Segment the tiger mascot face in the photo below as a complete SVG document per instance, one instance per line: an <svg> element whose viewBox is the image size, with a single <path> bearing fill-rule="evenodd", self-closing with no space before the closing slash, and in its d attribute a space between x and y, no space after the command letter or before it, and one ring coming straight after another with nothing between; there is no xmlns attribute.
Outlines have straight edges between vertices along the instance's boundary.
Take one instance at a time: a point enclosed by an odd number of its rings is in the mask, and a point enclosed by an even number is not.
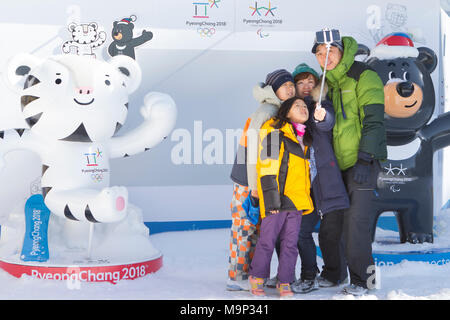
<svg viewBox="0 0 450 320"><path fill-rule="evenodd" d="M50 139L83 142L98 142L111 138L124 123L127 115L128 107L128 95L137 88L141 80L141 71L135 60L123 55L114 57L107 62L77 55L59 55L42 60L30 55L25 54L14 57L8 67L8 80L13 87L20 88L22 113L32 132Z"/></svg>
<svg viewBox="0 0 450 320"><path fill-rule="evenodd" d="M94 22L87 24L81 24L79 25L75 23L71 23L68 28L72 35L73 40L81 44L88 44L94 42L97 38L98 35L97 30L97 24Z"/></svg>

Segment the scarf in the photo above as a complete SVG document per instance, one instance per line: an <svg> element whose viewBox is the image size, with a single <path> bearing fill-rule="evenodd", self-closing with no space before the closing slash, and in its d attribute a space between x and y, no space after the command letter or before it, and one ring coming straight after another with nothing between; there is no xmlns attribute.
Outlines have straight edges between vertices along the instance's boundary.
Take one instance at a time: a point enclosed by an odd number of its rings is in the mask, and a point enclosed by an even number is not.
<svg viewBox="0 0 450 320"><path fill-rule="evenodd" d="M295 130L297 135L301 137L303 137L305 133L305 128L307 127L303 124L297 123L292 123L293 126Z"/></svg>

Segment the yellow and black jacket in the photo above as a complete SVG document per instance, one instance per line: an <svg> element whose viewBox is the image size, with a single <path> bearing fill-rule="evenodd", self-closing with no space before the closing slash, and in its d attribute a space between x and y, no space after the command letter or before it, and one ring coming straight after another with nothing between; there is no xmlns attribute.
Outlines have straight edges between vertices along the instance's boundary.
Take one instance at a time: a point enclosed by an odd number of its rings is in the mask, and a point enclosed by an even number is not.
<svg viewBox="0 0 450 320"><path fill-rule="evenodd" d="M260 212L262 218L268 216L272 210L289 211L298 211L302 210L304 215L313 212L313 204L310 195L309 156L309 150L306 146L304 151L294 133L294 129L292 125L287 123L280 129L273 128L274 121L272 118L262 126L260 132L260 141L257 164L258 182L258 193L260 200Z"/></svg>

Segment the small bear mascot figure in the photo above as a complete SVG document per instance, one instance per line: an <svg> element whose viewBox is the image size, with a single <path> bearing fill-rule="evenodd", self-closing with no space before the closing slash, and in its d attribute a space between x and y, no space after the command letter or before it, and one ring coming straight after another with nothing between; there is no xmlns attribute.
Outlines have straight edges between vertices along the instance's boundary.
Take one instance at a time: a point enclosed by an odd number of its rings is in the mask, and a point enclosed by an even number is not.
<svg viewBox="0 0 450 320"><path fill-rule="evenodd" d="M133 32L134 26L133 22L136 21L136 17L137 16L133 15L129 18L125 18L114 22L112 32L113 42L109 45L108 49L108 53L112 56L121 55L126 55L134 59L135 59L135 47L143 44L153 38L153 33L150 31L143 30L141 36L133 38Z"/></svg>

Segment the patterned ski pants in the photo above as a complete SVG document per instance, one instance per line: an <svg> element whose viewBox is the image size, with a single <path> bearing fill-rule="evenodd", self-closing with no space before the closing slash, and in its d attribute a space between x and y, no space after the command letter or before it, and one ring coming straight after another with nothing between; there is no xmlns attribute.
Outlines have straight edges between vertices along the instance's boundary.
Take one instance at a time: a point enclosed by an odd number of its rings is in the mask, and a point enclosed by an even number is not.
<svg viewBox="0 0 450 320"><path fill-rule="evenodd" d="M250 263L254 253L258 236L259 224L255 226L247 219L245 210L243 209L242 204L249 195L248 187L235 184L231 205L232 220L230 245L229 268L228 275L231 280L239 281L248 279L248 272Z"/></svg>

